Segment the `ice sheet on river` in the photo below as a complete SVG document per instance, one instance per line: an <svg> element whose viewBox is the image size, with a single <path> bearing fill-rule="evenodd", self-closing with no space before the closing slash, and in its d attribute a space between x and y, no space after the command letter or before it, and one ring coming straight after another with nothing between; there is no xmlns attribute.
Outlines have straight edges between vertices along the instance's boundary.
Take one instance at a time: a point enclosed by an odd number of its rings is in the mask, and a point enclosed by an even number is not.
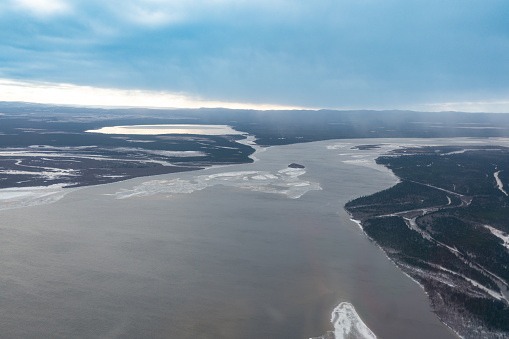
<svg viewBox="0 0 509 339"><path fill-rule="evenodd" d="M130 189L124 189L114 194L118 200L138 196L148 196L156 194L165 194L169 195L185 193L191 193L198 190L202 190L208 187L218 185L230 186L255 191L269 193L280 194L292 199L297 199L309 191L322 189L317 182L306 181L298 178L307 172L303 169L285 168L274 173L267 171L249 171L227 172L209 175L203 175L197 176L190 180L184 180L179 178L168 180L155 180L147 181Z"/></svg>
<svg viewBox="0 0 509 339"><path fill-rule="evenodd" d="M48 204L58 201L68 193L74 190L69 188L64 189L62 184L54 184L56 185L33 187L5 188L0 190L0 210Z"/></svg>

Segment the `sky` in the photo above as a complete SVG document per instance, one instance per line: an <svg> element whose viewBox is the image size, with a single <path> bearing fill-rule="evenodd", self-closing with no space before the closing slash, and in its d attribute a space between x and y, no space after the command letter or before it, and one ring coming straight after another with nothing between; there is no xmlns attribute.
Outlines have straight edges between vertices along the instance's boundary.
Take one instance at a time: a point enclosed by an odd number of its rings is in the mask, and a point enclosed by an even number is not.
<svg viewBox="0 0 509 339"><path fill-rule="evenodd" d="M0 8L0 101L24 101L68 104L173 107L216 107L270 109L407 109L425 111L457 110L462 111L509 112L509 1L505 0L422 0L147 0L1 0Z"/></svg>

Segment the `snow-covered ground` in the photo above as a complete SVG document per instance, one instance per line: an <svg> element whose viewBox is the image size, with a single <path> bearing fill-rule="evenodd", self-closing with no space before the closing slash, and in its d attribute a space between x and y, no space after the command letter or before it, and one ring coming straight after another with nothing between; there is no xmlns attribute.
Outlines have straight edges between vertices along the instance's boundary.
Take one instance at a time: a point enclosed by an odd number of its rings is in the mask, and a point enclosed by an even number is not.
<svg viewBox="0 0 509 339"><path fill-rule="evenodd" d="M509 234L506 233L499 230L488 225L484 225L491 233L499 238L503 241L503 246L509 249Z"/></svg>
<svg viewBox="0 0 509 339"><path fill-rule="evenodd" d="M503 185L503 184L499 178L499 173L502 171L498 171L494 173L494 176L497 184L497 188L506 196L508 196L508 193L504 190Z"/></svg>

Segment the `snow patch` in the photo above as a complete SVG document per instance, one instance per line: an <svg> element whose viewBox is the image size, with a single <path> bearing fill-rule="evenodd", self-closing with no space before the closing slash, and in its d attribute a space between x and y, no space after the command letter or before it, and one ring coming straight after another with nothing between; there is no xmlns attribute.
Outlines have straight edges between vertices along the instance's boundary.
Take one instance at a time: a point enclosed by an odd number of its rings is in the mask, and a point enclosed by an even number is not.
<svg viewBox="0 0 509 339"><path fill-rule="evenodd" d="M502 171L498 171L494 173L495 180L496 178L497 188L506 196L508 196L508 193L504 190L503 185L503 184L499 178L499 173Z"/></svg>
<svg viewBox="0 0 509 339"><path fill-rule="evenodd" d="M45 171L32 171L10 170L0 170L0 175L28 175L42 177L46 179L51 180L59 179L65 177L79 176L79 171L71 169L63 169L43 167L31 166L25 166L28 167L44 169L48 169Z"/></svg>
<svg viewBox="0 0 509 339"><path fill-rule="evenodd" d="M364 231L363 226L362 228L362 224L360 220L358 220L351 218L350 220L357 224L359 228L363 231Z"/></svg>
<svg viewBox="0 0 509 339"><path fill-rule="evenodd" d="M509 249L509 234L506 233L488 225L484 225L492 234L499 238L503 241L503 246Z"/></svg>

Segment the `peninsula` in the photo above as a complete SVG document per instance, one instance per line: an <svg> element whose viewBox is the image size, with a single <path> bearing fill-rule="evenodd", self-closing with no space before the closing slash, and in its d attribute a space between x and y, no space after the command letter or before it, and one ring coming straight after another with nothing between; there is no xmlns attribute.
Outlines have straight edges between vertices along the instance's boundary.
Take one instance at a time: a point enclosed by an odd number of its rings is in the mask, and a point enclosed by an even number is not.
<svg viewBox="0 0 509 339"><path fill-rule="evenodd" d="M400 149L377 159L377 163L386 166L400 178L400 182L389 189L348 202L345 207L354 220L359 220L366 235L375 242L397 266L421 285L426 292L436 315L448 326L464 338L500 338L509 335L509 269L509 224L509 199L505 190L509 182L509 149L502 147L468 147L448 146Z"/></svg>

